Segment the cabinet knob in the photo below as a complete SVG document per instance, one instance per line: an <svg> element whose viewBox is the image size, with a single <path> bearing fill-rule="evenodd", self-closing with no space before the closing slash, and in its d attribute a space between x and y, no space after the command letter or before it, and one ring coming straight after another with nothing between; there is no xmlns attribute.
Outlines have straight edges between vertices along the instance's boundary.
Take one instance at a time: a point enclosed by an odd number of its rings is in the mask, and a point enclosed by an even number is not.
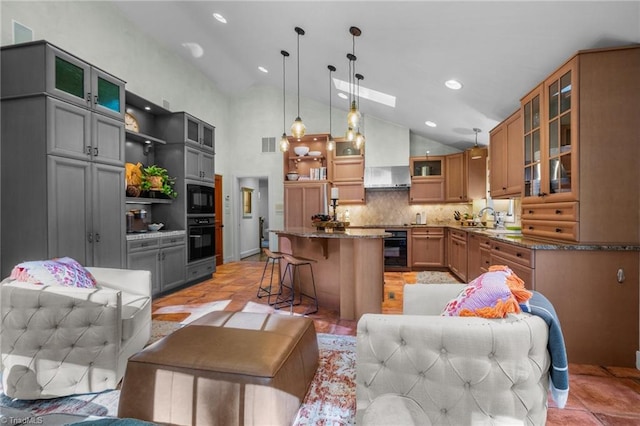
<svg viewBox="0 0 640 426"><path fill-rule="evenodd" d="M516 253L516 257L522 257L522 254L520 253Z"/></svg>
<svg viewBox="0 0 640 426"><path fill-rule="evenodd" d="M561 228L557 228L556 227L555 232L558 233L562 232L562 229Z"/></svg>
<svg viewBox="0 0 640 426"><path fill-rule="evenodd" d="M100 234L98 233L96 233L95 237L95 241L98 242L100 242Z"/></svg>
<svg viewBox="0 0 640 426"><path fill-rule="evenodd" d="M556 210L555 213L557 214L561 214L562 212L562 210Z"/></svg>

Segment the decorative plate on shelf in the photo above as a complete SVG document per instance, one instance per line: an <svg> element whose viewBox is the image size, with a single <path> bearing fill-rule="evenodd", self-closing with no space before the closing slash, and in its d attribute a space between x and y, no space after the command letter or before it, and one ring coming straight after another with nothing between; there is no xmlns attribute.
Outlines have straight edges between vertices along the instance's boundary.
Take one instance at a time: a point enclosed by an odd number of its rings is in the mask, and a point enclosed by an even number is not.
<svg viewBox="0 0 640 426"><path fill-rule="evenodd" d="M139 125L137 119L131 114L127 112L125 112L125 129L131 131L135 132L139 132Z"/></svg>

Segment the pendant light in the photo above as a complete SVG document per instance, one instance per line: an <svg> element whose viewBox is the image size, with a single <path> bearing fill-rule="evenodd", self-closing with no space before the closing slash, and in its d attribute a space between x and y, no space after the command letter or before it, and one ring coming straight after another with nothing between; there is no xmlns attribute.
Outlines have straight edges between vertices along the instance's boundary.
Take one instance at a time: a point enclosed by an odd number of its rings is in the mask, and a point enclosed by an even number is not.
<svg viewBox="0 0 640 426"><path fill-rule="evenodd" d="M356 149L360 150L363 145L364 145L365 139L364 135L360 132L360 129L358 124L357 130L355 136L355 145ZM364 77L360 74L355 74L355 78L357 79L357 105L359 111L359 92L360 80L364 79Z"/></svg>
<svg viewBox="0 0 640 426"><path fill-rule="evenodd" d="M358 128L361 117L356 100L354 95L350 100L350 110L347 116L347 120L348 128L353 129ZM346 56L350 59L350 64L353 64L353 70L350 69L349 77L350 81L350 94L351 96L352 85L351 83L352 79L352 75L351 73L355 74L355 62L357 58L355 54L355 38L361 35L361 30L358 28L353 26L348 30L352 36L352 53Z"/></svg>
<svg viewBox="0 0 640 426"><path fill-rule="evenodd" d="M329 73L329 119L330 123L329 132L329 139L327 143L327 151L333 151L335 147L335 142L332 135L332 90L331 73L336 71L336 67L332 65L328 65Z"/></svg>
<svg viewBox="0 0 640 426"><path fill-rule="evenodd" d="M472 128L475 133L475 143L474 147L470 150L470 158L473 160L477 159L481 159L483 155L483 149L478 146L477 137L478 133L482 130L478 128Z"/></svg>
<svg viewBox="0 0 640 426"><path fill-rule="evenodd" d="M297 84L298 88L297 99L297 116L294 122L291 127L291 132L294 137L299 139L305 136L306 128L300 117L300 42L300 36L305 34L305 31L299 27L295 27L295 31L298 35L297 40Z"/></svg>
<svg viewBox="0 0 640 426"><path fill-rule="evenodd" d="M355 105L355 101L354 94L352 94L352 89L354 84L352 82L352 70L354 67L353 61L354 62L356 58L353 54L349 53L346 55L349 61L348 70L349 70L348 74L349 98L349 104L353 106L357 110L357 106ZM345 133L345 139L350 142L355 141L356 133L355 129L349 122L351 111L350 111L347 117L347 130Z"/></svg>
<svg viewBox="0 0 640 426"><path fill-rule="evenodd" d="M283 152L287 152L289 149L289 142L288 138L286 134L286 114L285 101L286 97L285 90L285 61L289 54L286 50L280 50L283 58L283 133L280 142L280 150Z"/></svg>

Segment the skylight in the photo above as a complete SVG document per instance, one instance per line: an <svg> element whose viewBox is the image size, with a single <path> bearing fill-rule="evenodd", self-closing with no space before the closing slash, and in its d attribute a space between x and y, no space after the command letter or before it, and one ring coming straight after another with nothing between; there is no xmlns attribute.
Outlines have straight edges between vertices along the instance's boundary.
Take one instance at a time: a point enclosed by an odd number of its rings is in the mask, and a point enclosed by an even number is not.
<svg viewBox="0 0 640 426"><path fill-rule="evenodd" d="M396 97L391 95L380 92L375 90L360 86L359 88L359 97L365 99L373 101L390 107L395 108L396 101ZM335 78L332 79L337 90L349 93L349 83L345 81ZM352 85L352 92L354 93L358 90L357 86Z"/></svg>

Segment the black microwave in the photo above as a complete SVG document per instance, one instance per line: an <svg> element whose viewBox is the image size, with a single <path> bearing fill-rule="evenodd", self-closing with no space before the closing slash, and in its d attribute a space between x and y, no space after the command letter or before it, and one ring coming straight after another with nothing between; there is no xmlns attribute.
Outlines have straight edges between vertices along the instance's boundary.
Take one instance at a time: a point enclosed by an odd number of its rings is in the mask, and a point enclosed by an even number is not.
<svg viewBox="0 0 640 426"><path fill-rule="evenodd" d="M214 187L197 184L187 184L187 214L209 214L211 215L215 214L214 203Z"/></svg>

